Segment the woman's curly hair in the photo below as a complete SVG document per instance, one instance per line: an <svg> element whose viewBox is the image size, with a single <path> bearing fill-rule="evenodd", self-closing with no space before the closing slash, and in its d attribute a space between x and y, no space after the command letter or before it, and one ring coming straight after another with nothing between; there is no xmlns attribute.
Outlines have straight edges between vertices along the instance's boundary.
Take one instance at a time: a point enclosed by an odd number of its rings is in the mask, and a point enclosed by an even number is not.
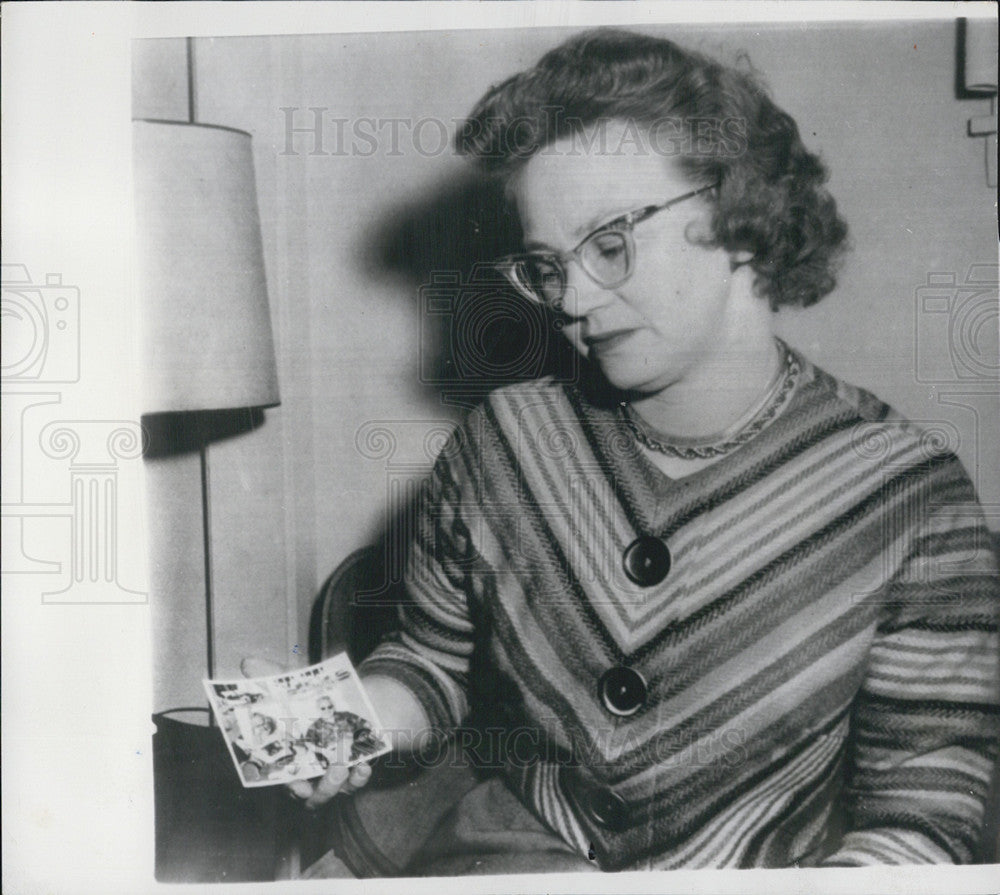
<svg viewBox="0 0 1000 895"><path fill-rule="evenodd" d="M777 107L753 77L666 40L619 30L599 29L575 37L545 54L535 66L490 89L459 129L455 142L459 152L473 157L486 172L507 179L537 152L563 138L583 135L590 127L614 119L642 127L659 151L676 156L694 183L716 183L710 242L731 252L750 251L757 293L768 299L773 310L784 305L811 306L835 287L834 265L846 246L847 226L838 215L835 202L823 186L827 173L819 158L804 147L794 119ZM659 143L665 131L671 136L670 152Z"/></svg>

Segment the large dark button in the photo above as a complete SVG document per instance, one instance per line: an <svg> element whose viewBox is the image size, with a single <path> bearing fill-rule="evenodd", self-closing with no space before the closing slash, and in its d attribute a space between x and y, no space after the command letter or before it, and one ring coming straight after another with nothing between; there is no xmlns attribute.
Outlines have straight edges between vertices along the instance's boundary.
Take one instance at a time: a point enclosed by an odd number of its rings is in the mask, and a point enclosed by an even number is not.
<svg viewBox="0 0 1000 895"><path fill-rule="evenodd" d="M586 808L592 820L602 826L614 831L621 831L627 826L629 811L627 804L620 796L608 789L595 789L590 792L586 799Z"/></svg>
<svg viewBox="0 0 1000 895"><path fill-rule="evenodd" d="M671 554L665 542L659 538L648 536L642 536L633 541L626 549L623 556L623 565L625 573L632 582L643 587L651 587L664 580L671 568Z"/></svg>
<svg viewBox="0 0 1000 895"><path fill-rule="evenodd" d="M638 672L628 666L617 666L605 672L601 677L599 683L599 695L606 709L615 715L624 716L632 715L644 705L648 693L646 682Z"/></svg>

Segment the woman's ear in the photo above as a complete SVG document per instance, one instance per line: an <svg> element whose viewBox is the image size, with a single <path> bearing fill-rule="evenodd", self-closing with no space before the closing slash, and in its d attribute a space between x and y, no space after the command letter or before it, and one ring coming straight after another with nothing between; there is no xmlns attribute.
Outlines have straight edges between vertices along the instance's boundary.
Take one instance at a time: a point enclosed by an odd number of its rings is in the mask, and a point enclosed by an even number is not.
<svg viewBox="0 0 1000 895"><path fill-rule="evenodd" d="M687 242L697 246L711 246L714 241L712 228L711 215L708 209L698 211L693 218L689 221L684 230L684 235Z"/></svg>
<svg viewBox="0 0 1000 895"><path fill-rule="evenodd" d="M732 271L744 266L752 261L754 256L752 252L745 250L741 250L730 253L730 267Z"/></svg>

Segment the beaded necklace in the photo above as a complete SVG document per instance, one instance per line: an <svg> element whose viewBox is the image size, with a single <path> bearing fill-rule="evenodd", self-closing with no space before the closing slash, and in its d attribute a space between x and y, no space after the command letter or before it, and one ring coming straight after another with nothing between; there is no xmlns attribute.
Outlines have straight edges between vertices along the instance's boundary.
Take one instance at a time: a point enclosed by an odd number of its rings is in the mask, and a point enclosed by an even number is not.
<svg viewBox="0 0 1000 895"><path fill-rule="evenodd" d="M776 339L777 346L783 357L775 376L761 397L747 413L720 433L694 438L673 435L656 430L638 414L628 401L619 402L618 415L640 444L653 451L682 459L704 459L725 455L749 441L774 419L787 402L794 388L800 369L793 353L783 341Z"/></svg>

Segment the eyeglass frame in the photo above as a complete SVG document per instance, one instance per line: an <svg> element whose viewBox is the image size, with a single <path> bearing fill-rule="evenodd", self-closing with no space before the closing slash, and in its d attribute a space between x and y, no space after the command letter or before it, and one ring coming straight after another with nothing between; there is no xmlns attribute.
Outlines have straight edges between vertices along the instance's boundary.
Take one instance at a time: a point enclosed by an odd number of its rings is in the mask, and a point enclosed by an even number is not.
<svg viewBox="0 0 1000 895"><path fill-rule="evenodd" d="M595 283L603 288L615 288L628 280L634 271L636 254L635 242L632 233L635 226L659 212L719 187L717 182L689 192L661 203L644 206L621 215L595 229L581 239L575 248L563 253L552 251L536 251L511 254L494 260L491 265L499 270L517 291L528 300L556 311L561 311L568 283L567 260L576 260L582 270ZM628 262L625 275L616 281L604 282L596 277L582 261L582 249L593 238L608 232L620 233L624 238ZM558 298L551 301L540 297L531 291L522 287L515 279L512 269L515 264L526 259L539 257L552 261L562 276L562 292Z"/></svg>

